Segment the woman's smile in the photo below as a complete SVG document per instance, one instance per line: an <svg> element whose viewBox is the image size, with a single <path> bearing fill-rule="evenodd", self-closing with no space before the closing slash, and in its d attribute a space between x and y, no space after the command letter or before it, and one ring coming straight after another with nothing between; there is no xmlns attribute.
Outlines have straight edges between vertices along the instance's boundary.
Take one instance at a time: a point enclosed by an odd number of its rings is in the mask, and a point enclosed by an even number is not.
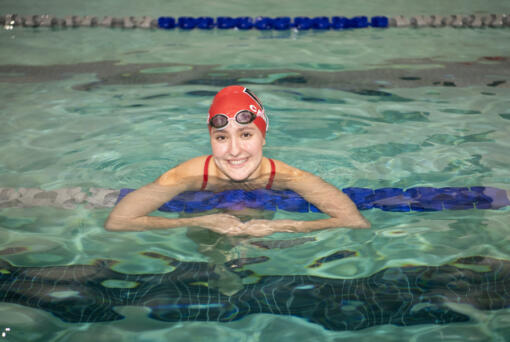
<svg viewBox="0 0 510 342"><path fill-rule="evenodd" d="M249 158L246 158L242 159L234 159L228 160L228 162L231 166L240 168L244 166L244 164L248 159Z"/></svg>
<svg viewBox="0 0 510 342"><path fill-rule="evenodd" d="M235 181L242 181L246 180L256 174L259 167L261 159L251 157L237 158L223 158L219 156L215 158L216 164L219 170L228 178Z"/></svg>

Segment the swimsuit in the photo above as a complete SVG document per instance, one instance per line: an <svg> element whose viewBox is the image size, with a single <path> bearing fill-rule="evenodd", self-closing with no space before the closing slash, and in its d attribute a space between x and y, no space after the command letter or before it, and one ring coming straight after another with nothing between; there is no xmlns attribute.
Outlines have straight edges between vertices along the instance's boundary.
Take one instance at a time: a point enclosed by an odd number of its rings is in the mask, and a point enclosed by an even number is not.
<svg viewBox="0 0 510 342"><path fill-rule="evenodd" d="M207 186L208 180L208 169L210 160L212 157L212 155L209 155L206 160L204 166L203 181L202 186L200 190L204 191ZM270 176L268 182L266 186L266 189L270 190L272 186L274 180L275 174L275 164L273 160L268 158L269 161L271 165L271 171Z"/></svg>

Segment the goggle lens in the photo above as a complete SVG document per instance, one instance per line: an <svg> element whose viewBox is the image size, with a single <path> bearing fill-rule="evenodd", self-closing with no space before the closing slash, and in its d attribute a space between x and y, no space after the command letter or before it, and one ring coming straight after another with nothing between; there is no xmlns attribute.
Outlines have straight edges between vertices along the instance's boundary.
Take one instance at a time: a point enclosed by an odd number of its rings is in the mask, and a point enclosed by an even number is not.
<svg viewBox="0 0 510 342"><path fill-rule="evenodd" d="M221 128L225 127L228 123L228 118L226 115L220 114L218 114L211 118L210 123L211 126L218 129Z"/></svg>
<svg viewBox="0 0 510 342"><path fill-rule="evenodd" d="M245 110L239 112L235 115L235 119L237 123L245 125L250 123L254 121L256 117L257 116L253 113L249 111ZM215 116L211 118L209 123L213 127L217 129L220 129L225 127L229 124L228 123L229 118L224 114L216 114Z"/></svg>
<svg viewBox="0 0 510 342"><path fill-rule="evenodd" d="M248 124L255 120L256 116L256 115L249 111L244 110L237 113L235 117L237 122L241 124Z"/></svg>

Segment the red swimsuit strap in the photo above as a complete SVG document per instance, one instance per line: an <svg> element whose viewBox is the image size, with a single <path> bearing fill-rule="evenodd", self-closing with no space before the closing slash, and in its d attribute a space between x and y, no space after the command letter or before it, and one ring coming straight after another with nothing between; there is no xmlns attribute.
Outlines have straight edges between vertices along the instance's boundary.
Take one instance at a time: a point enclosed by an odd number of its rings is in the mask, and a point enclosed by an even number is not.
<svg viewBox="0 0 510 342"><path fill-rule="evenodd" d="M271 165L271 172L269 180L266 186L266 189L271 189L275 177L276 167L275 169L275 164L273 160L268 158L269 161Z"/></svg>
<svg viewBox="0 0 510 342"><path fill-rule="evenodd" d="M206 159L204 167L203 179L202 188L201 186L201 191L205 190L206 186L207 188L208 178L208 169L210 161L210 160L212 157L212 155L209 155Z"/></svg>

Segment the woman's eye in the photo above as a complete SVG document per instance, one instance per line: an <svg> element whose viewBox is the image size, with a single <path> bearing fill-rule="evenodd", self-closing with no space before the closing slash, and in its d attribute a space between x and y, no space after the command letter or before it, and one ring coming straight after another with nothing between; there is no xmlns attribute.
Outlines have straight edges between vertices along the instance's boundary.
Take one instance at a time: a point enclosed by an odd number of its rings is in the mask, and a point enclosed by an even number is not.
<svg viewBox="0 0 510 342"><path fill-rule="evenodd" d="M218 135L214 138L218 141L222 141L226 140L226 136L222 135Z"/></svg>
<svg viewBox="0 0 510 342"><path fill-rule="evenodd" d="M244 132L243 134L242 132L242 137L244 138L248 138L252 136L252 134L248 132Z"/></svg>

